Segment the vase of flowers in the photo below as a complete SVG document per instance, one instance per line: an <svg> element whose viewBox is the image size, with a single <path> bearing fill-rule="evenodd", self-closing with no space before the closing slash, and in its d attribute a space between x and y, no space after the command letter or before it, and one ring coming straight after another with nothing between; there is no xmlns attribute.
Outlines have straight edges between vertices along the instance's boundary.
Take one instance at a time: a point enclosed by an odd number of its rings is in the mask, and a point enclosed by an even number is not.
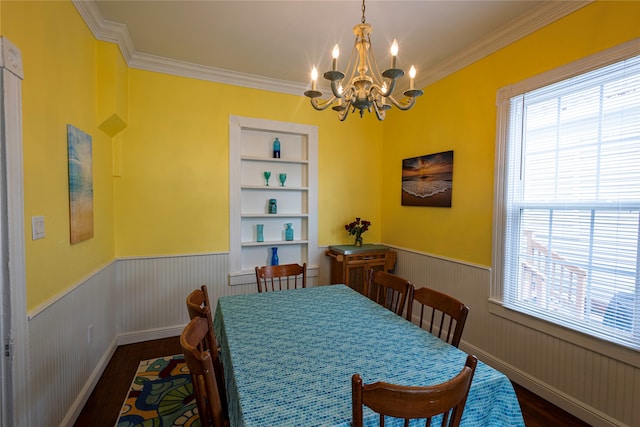
<svg viewBox="0 0 640 427"><path fill-rule="evenodd" d="M356 218L355 221L345 225L345 228L349 235L355 236L355 241L354 246L362 246L363 242L362 234L368 230L372 222L365 220L361 220L361 218Z"/></svg>

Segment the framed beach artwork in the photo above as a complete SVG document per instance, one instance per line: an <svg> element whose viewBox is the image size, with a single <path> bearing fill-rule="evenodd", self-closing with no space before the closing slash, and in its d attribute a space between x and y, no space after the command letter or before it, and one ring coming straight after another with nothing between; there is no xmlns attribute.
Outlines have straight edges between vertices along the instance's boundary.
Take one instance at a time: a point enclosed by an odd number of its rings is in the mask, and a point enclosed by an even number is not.
<svg viewBox="0 0 640 427"><path fill-rule="evenodd" d="M94 233L93 214L93 188L92 165L92 137L71 125L67 125L68 159L69 189L70 217L70 234L71 244L79 243L93 237Z"/></svg>
<svg viewBox="0 0 640 427"><path fill-rule="evenodd" d="M402 186L401 205L408 206L451 207L452 193L453 163L453 150L406 159L402 160Z"/></svg>

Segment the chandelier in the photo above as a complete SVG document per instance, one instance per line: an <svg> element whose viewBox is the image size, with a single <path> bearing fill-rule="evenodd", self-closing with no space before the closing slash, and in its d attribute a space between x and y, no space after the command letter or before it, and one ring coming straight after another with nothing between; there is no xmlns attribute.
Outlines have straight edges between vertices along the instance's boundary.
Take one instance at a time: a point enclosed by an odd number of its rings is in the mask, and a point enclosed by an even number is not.
<svg viewBox="0 0 640 427"><path fill-rule="evenodd" d="M414 88L414 81L416 73L415 67L412 65L409 73L410 81L409 89L403 92L404 98L398 100L392 95L396 84L396 80L405 75L404 70L395 67L398 51L397 40L393 41L391 48L391 67L380 74L371 46L370 34L373 28L365 21L365 1L363 0L361 23L354 26L355 42L349 62L346 69L346 74L338 70L339 46L335 44L332 54L332 70L325 72L323 76L331 83L332 96L328 99L321 99L323 93L317 89L317 82L318 72L314 65L311 74L311 90L304 91L304 95L310 98L310 102L314 109L321 111L333 105L332 109L338 112L340 121L344 121L349 113L359 109L361 118L365 111L374 111L379 121L384 120L386 111L392 108L392 104L401 110L409 110L415 103L416 97L422 95L424 91ZM344 80L346 75L349 75L348 81Z"/></svg>

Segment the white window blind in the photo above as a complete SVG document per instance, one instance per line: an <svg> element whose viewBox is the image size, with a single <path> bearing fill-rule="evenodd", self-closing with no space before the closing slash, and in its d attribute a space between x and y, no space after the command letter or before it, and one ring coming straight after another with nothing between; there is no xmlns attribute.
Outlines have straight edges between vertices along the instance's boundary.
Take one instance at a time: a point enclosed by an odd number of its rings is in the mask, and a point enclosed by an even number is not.
<svg viewBox="0 0 640 427"><path fill-rule="evenodd" d="M640 350L640 258L639 254L640 212L640 55L635 57L513 97L509 100L509 122L507 138L503 283L503 305L578 331Z"/></svg>

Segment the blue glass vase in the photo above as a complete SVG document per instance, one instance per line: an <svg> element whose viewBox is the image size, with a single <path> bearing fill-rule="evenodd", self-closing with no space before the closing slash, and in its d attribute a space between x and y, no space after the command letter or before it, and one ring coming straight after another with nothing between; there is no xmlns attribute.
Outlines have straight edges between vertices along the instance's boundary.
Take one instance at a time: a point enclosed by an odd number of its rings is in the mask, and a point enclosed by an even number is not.
<svg viewBox="0 0 640 427"><path fill-rule="evenodd" d="M278 248L276 247L272 247L271 249L272 253L271 258L271 264L269 265L275 266L279 265L278 251L277 253Z"/></svg>
<svg viewBox="0 0 640 427"><path fill-rule="evenodd" d="M273 143L273 158L280 158L280 143L279 138L276 137Z"/></svg>
<svg viewBox="0 0 640 427"><path fill-rule="evenodd" d="M259 242L264 242L264 237L263 232L264 228L264 224L256 224L257 237L256 241Z"/></svg>

